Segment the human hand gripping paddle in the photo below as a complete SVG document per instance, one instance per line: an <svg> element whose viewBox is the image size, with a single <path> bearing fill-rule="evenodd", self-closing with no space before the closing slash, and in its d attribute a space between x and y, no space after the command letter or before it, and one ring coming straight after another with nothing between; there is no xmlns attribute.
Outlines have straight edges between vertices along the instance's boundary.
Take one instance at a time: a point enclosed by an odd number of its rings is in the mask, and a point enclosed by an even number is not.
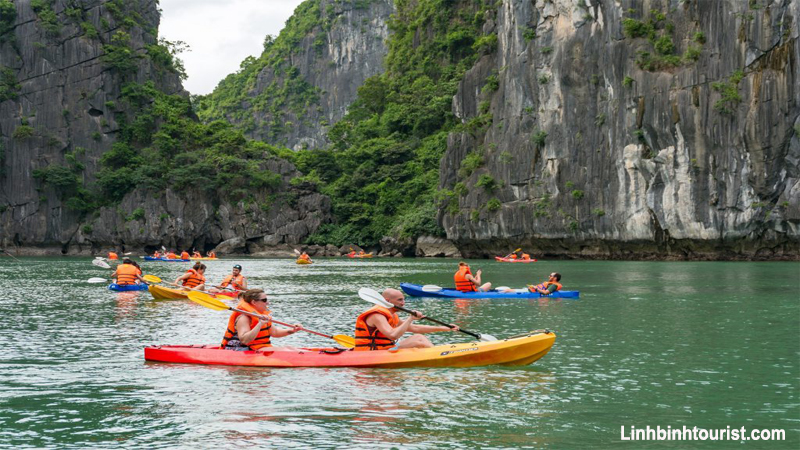
<svg viewBox="0 0 800 450"><path fill-rule="evenodd" d="M229 310L250 316L260 318L266 318L265 316L256 314L246 311L231 307L203 292L193 291L188 294L189 299L196 303L208 308L220 311ZM341 345L348 348L353 348L355 345L355 338L344 335L329 335L304 328L300 328L300 330L334 340ZM272 318L272 322L282 325L291 327L294 325L278 321Z"/></svg>
<svg viewBox="0 0 800 450"><path fill-rule="evenodd" d="M387 308L393 308L413 315L413 311L394 305L386 300L382 295L373 289L367 288L362 288L357 292L360 298L368 302ZM465 330L459 327L458 331L469 335L481 341L488 342L497 340L497 338L488 334L481 334ZM423 319L448 327L453 328L452 325L442 321L425 316Z"/></svg>

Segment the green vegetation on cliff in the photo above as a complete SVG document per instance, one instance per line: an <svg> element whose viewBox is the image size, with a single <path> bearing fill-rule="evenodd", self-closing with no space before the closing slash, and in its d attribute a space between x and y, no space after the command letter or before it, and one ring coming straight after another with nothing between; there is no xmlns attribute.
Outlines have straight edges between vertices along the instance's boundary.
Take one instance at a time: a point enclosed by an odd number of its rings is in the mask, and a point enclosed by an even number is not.
<svg viewBox="0 0 800 450"><path fill-rule="evenodd" d="M396 13L392 16L385 73L366 80L344 118L333 126L329 132L330 148L299 151L292 160L305 175L299 182L310 182L331 198L335 222L321 227L308 243L375 245L385 236L413 237L425 234L442 235L443 231L437 223L437 209L434 198L439 178L439 163L446 148L448 132L461 125L451 114L451 103L459 82L480 55L493 50L497 43L496 35L483 35L481 31L487 16L497 8L494 1L461 2L450 0L395 0ZM288 66L289 56L303 40L311 38L314 44L336 18L334 12L322 10L319 0L308 0L299 6L278 38L266 38L264 51L259 58L248 58L241 64L241 70L222 81L213 93L198 100L198 114L204 121L233 117L247 129L253 126L253 112L268 111L270 132L286 125L281 120L282 112L288 109L298 113L316 103L315 92ZM270 87L253 99L249 94L264 69L285 73L283 84Z"/></svg>

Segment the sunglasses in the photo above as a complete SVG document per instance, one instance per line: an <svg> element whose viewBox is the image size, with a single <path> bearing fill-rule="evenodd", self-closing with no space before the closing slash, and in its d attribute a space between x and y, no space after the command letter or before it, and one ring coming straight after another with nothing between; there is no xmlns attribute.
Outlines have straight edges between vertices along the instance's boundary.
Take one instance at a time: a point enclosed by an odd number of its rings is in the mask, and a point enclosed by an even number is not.
<svg viewBox="0 0 800 450"><path fill-rule="evenodd" d="M264 303L268 302L268 301L267 297L263 297L265 298L261 298L253 300L254 302L257 301L266 302Z"/></svg>

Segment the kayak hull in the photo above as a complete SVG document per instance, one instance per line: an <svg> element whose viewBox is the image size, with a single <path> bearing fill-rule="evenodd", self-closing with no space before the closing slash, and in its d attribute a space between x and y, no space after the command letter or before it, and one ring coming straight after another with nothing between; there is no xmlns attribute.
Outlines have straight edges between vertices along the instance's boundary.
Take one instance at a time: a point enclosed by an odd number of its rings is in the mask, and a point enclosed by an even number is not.
<svg viewBox="0 0 800 450"><path fill-rule="evenodd" d="M178 259L160 258L162 257L157 258L150 256L145 256L144 259L146 261L152 261L173 262L190 262L190 259Z"/></svg>
<svg viewBox="0 0 800 450"><path fill-rule="evenodd" d="M144 349L145 361L194 364L269 367L364 367L387 368L432 367L469 367L493 365L527 365L543 357L551 349L556 337L554 333L537 331L520 336L491 342L474 342L442 345L426 349L412 349L368 351L342 351L332 348L293 348L271 347L266 351L238 351L221 349L217 346L149 346Z"/></svg>
<svg viewBox="0 0 800 450"><path fill-rule="evenodd" d="M120 284L110 284L107 289L118 292L137 291L141 291L148 290L148 285L146 284L118 285Z"/></svg>
<svg viewBox="0 0 800 450"><path fill-rule="evenodd" d="M361 255L345 255L348 257L353 259L357 259L372 258L374 254L370 253L369 254Z"/></svg>
<svg viewBox="0 0 800 450"><path fill-rule="evenodd" d="M445 288L439 291L432 292L422 291L423 286L409 283L401 283L400 287L406 294L415 297L444 298L473 299L524 299L539 298L562 299L579 299L579 291L557 291L547 296L543 296L539 293L527 292L518 293L514 292L509 293L496 291L482 292L463 292L450 288Z"/></svg>
<svg viewBox="0 0 800 450"><path fill-rule="evenodd" d="M150 285L148 289L150 293L154 299L165 300L179 300L188 299L188 291L178 289L168 288L163 286L155 285Z"/></svg>
<svg viewBox="0 0 800 450"><path fill-rule="evenodd" d="M202 260L200 261L211 260L218 260L219 258L200 257L191 257L190 260L195 261Z"/></svg>
<svg viewBox="0 0 800 450"><path fill-rule="evenodd" d="M525 259L514 259L499 257L495 257L496 261L500 262L521 263L530 263L537 262L537 260L535 259L523 260Z"/></svg>
<svg viewBox="0 0 800 450"><path fill-rule="evenodd" d="M308 265L312 264L312 262L308 260L302 259L298 259L297 261L296 259L296 264L301 265Z"/></svg>

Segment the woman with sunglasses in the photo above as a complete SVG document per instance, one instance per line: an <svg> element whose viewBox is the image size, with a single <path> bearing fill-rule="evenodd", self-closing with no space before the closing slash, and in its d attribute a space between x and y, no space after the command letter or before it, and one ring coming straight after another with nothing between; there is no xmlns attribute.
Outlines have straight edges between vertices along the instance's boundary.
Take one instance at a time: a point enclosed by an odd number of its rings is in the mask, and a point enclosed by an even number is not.
<svg viewBox="0 0 800 450"><path fill-rule="evenodd" d="M290 329L280 328L273 325L267 308L268 300L266 293L260 289L250 289L240 294L240 301L236 308L257 315L257 317L247 315L234 311L231 315L220 348L235 350L258 350L272 346L271 337L284 337L295 333L303 328L301 324L296 324Z"/></svg>

